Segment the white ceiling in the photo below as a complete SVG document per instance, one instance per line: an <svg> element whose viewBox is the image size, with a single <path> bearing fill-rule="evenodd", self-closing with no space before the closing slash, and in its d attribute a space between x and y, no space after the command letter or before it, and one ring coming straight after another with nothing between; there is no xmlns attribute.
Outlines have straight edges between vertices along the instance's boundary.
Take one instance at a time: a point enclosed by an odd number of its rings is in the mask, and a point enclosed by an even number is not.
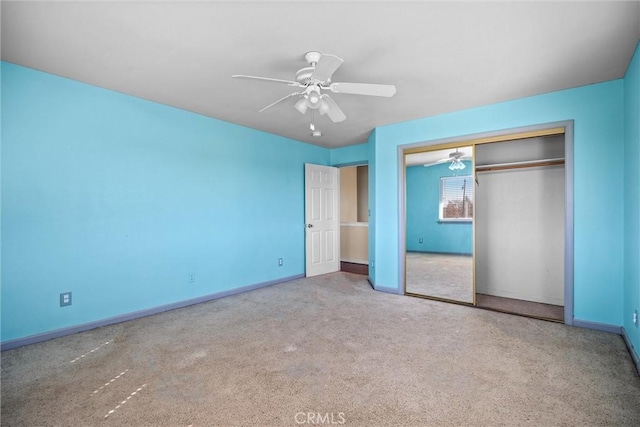
<svg viewBox="0 0 640 427"><path fill-rule="evenodd" d="M623 77L640 35L640 2L487 2L483 1L461 2L341 2L210 1L188 2L149 1L129 3L119 1L43 2L24 1L14 2L2 1L1 59L11 62L249 127L330 148L365 142L374 127ZM231 79L232 74L246 74L292 80L296 71L305 66L304 55L310 49L343 57L344 63L335 73L332 81L394 84L398 92L392 99L340 94L331 95L348 117L343 123L332 123L324 115L315 122L324 136L314 139L309 132L310 115L303 116L293 108L294 97L260 114L258 110L294 90L286 85Z"/></svg>
<svg viewBox="0 0 640 427"><path fill-rule="evenodd" d="M455 148L431 151L409 154L405 156L405 166L429 165L433 164L444 159L448 159L450 154L456 150ZM470 145L465 147L458 147L457 150L461 152L463 153L463 160L468 160L472 158L472 153L473 149Z"/></svg>

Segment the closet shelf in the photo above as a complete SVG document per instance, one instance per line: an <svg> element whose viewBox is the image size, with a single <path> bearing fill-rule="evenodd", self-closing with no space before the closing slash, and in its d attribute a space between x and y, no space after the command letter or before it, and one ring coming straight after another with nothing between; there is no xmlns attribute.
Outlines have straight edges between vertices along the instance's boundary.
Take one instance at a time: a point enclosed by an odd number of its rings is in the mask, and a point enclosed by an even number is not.
<svg viewBox="0 0 640 427"><path fill-rule="evenodd" d="M544 159L538 160L517 162L501 163L485 165L480 165L476 166L475 171L480 172L495 171L502 170L523 168L534 167L553 166L558 165L563 165L565 162L564 158L552 158L550 159Z"/></svg>

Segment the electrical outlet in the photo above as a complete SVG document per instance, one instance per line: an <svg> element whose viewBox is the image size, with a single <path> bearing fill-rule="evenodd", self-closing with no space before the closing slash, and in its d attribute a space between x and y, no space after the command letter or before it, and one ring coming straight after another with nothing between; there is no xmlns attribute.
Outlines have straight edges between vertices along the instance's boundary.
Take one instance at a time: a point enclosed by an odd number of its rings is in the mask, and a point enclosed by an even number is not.
<svg viewBox="0 0 640 427"><path fill-rule="evenodd" d="M372 268L376 267L374 266L374 262L372 259L370 262L371 269Z"/></svg>
<svg viewBox="0 0 640 427"><path fill-rule="evenodd" d="M634 310L634 311L632 319L635 326L638 327L638 309Z"/></svg>
<svg viewBox="0 0 640 427"><path fill-rule="evenodd" d="M419 243L422 244L423 242L423 238L419 238Z"/></svg>
<svg viewBox="0 0 640 427"><path fill-rule="evenodd" d="M193 273L189 273L188 276L188 283L192 283L195 282L195 274Z"/></svg>
<svg viewBox="0 0 640 427"><path fill-rule="evenodd" d="M70 306L72 303L72 293L70 292L60 293L60 307Z"/></svg>
<svg viewBox="0 0 640 427"><path fill-rule="evenodd" d="M278 261L278 266L283 266L283 258L279 258Z"/></svg>

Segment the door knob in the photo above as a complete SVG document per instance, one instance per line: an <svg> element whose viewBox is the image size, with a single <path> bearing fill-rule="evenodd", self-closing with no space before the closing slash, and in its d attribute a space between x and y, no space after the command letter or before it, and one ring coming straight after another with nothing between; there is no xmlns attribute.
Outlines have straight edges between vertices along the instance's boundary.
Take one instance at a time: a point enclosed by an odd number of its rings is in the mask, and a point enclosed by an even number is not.
<svg viewBox="0 0 640 427"><path fill-rule="evenodd" d="M313 226L313 224L307 224L307 228L312 228Z"/></svg>

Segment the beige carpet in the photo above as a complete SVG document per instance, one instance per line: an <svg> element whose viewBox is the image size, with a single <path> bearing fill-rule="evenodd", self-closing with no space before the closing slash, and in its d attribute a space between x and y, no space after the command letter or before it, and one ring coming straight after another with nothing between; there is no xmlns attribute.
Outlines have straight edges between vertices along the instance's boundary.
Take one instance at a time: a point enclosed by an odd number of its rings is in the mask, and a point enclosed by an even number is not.
<svg viewBox="0 0 640 427"><path fill-rule="evenodd" d="M343 272L310 279L304 279L2 353L2 426L14 426L214 426L327 425L329 421L350 426L427 425L517 426L640 425L640 381L620 336L479 309L373 291L364 277Z"/></svg>

